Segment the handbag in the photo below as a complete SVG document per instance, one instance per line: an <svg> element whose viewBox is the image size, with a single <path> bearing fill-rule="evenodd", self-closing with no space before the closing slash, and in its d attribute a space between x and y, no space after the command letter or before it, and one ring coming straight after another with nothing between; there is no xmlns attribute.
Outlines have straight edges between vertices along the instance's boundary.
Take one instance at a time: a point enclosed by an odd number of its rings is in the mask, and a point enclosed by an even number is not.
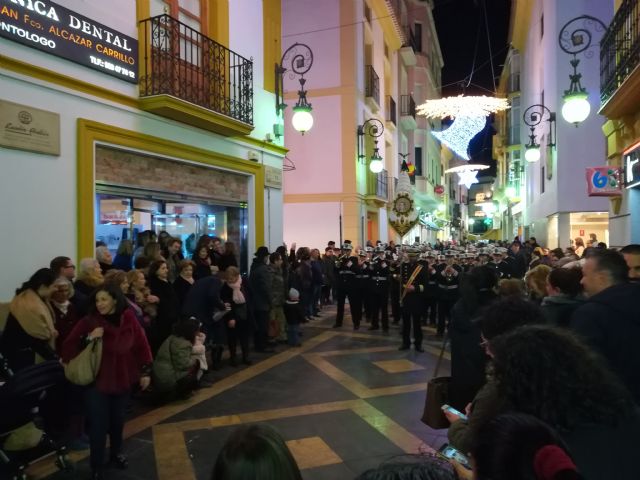
<svg viewBox="0 0 640 480"><path fill-rule="evenodd" d="M448 428L450 423L445 416L441 407L448 402L449 387L451 376L441 377L437 377L439 372L447 342L449 336L445 336L434 372L433 376L427 385L427 389L423 413L421 419L422 422L434 429L441 429Z"/></svg>
<svg viewBox="0 0 640 480"><path fill-rule="evenodd" d="M64 365L64 370L66 378L73 384L84 386L91 384L95 381L100 367L102 354L102 338L96 338L91 341L77 356Z"/></svg>

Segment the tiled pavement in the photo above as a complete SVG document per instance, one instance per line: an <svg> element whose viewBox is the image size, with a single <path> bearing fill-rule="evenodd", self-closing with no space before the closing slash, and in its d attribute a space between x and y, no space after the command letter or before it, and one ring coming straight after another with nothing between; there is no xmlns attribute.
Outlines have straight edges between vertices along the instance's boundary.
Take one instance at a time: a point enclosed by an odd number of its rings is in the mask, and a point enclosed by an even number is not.
<svg viewBox="0 0 640 480"><path fill-rule="evenodd" d="M242 368L225 367L216 374L214 386L200 390L188 401L176 402L154 409L135 407L125 430L126 440L124 449L130 460L128 471L107 470L106 479L168 479L201 480L208 479L218 451L235 427L242 423L265 422L277 428L287 442L302 470L304 480L349 479L389 458L404 453L416 453L438 447L446 441L446 430L431 430L420 422L427 381L433 372L440 344L437 340L425 342L426 352L398 351L400 340L398 326L392 326L390 336L384 336L380 331L368 332L366 323L359 331L353 331L348 314L342 329L332 329L336 309L327 306L320 319L305 324L302 348L278 347L275 354L254 356L254 365ZM74 473L57 472L50 459L45 459L30 468L29 473L35 477L55 480L88 477L87 451L71 455L78 464ZM445 359L442 374L448 373L449 362Z"/></svg>

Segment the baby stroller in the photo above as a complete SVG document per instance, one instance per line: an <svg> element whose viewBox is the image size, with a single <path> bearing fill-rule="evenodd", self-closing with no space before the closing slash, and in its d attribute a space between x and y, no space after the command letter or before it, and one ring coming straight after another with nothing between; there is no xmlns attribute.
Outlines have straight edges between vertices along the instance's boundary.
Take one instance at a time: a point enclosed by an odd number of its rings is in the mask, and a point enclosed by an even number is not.
<svg viewBox="0 0 640 480"><path fill-rule="evenodd" d="M25 480L27 476L25 470L29 464L53 452L56 456L56 466L62 470L71 470L73 466L66 457L66 447L57 445L44 433L36 446L25 450L9 451L5 448L5 442L11 433L33 421L38 414L38 406L46 394L47 390L65 380L62 366L56 360L52 360L28 367L16 373L12 372L4 358L0 354L0 478L9 478L13 480Z"/></svg>

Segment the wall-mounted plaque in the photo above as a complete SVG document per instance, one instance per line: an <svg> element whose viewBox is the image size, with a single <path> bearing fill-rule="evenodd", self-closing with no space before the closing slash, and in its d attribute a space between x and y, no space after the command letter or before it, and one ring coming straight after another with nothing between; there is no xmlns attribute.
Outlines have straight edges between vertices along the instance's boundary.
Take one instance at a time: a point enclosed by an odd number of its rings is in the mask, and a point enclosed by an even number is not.
<svg viewBox="0 0 640 480"><path fill-rule="evenodd" d="M59 114L28 106L0 100L0 146L54 155L60 155L60 118Z"/></svg>
<svg viewBox="0 0 640 480"><path fill-rule="evenodd" d="M282 170L278 168L269 166L265 166L265 186L275 188L282 189Z"/></svg>

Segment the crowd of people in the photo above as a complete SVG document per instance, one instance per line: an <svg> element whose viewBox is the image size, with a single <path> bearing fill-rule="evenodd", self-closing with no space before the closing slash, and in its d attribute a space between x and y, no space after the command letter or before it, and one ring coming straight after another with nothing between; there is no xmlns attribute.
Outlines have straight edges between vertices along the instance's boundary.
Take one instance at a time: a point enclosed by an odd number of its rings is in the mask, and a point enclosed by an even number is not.
<svg viewBox="0 0 640 480"><path fill-rule="evenodd" d="M472 244L441 243L421 245L369 244L361 248L347 241L338 246L329 241L322 256L318 248L258 247L248 272L240 272L235 244L205 235L194 243L192 259L184 258L181 239L148 231L138 235L136 249L129 240L122 240L115 256L98 241L94 258L81 259L77 268L70 257L53 257L48 268L40 268L16 291L0 342L0 352L14 373L45 360L58 359L66 365L94 341L102 342L102 361L94 383L84 387L67 383L51 391L42 410L47 430L78 450L90 447L93 478L102 478L108 436L110 440L110 462L122 469L129 463L121 450L125 413L132 391L151 391L145 396L157 403L190 396L196 389L211 386L209 371L222 368L226 350L229 367L252 363L251 352L273 352L276 345L301 346L303 324L317 319L328 304L337 304L334 328L343 328L346 302L356 331L366 322L369 330L390 334L390 324L401 325L401 350L423 351L423 326L434 327L433 339L451 341L451 378L448 403L467 415L446 414L450 421L449 440L460 452L471 454L476 467L473 478L582 478L578 477L509 477L509 468L499 473L488 458L506 458L510 448L523 448L523 459L550 445L556 446L555 456L589 479L607 478L616 452L628 452L640 431L637 408L640 401L640 358L634 347L640 339L640 245L630 245L616 252L593 238L588 247L578 238L573 248L545 250L535 240ZM541 444L491 447L486 439L505 429L505 439L529 428L536 431ZM636 478L631 454L615 459L620 478ZM236 478L222 473L217 464L214 478ZM294 468L290 475L271 478L298 478ZM457 465L453 475L465 474ZM231 449L227 463L237 454ZM525 468L513 461L512 469ZM603 455L592 455L596 447Z"/></svg>

